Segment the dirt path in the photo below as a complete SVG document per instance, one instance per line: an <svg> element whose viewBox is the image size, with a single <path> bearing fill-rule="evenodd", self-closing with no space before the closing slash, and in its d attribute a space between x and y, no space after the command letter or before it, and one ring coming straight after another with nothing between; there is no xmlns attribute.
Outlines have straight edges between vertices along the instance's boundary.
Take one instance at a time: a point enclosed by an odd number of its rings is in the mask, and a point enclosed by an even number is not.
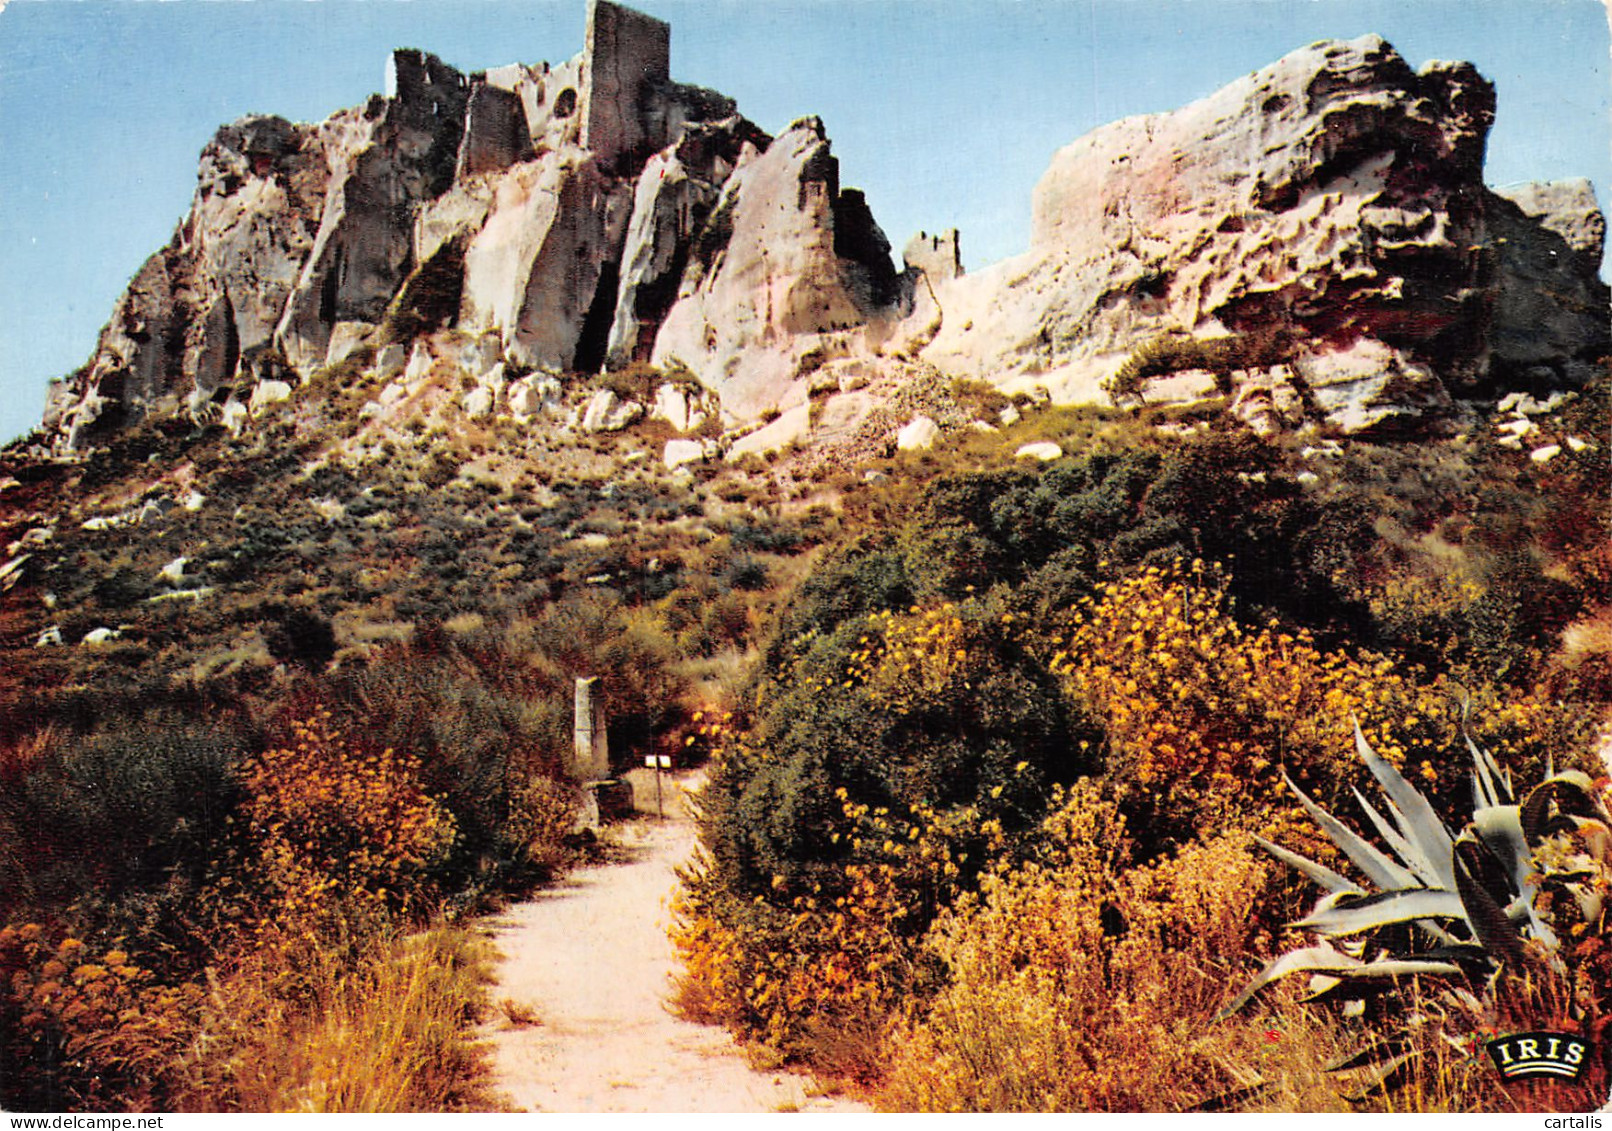
<svg viewBox="0 0 1612 1131"><path fill-rule="evenodd" d="M500 1086L517 1107L535 1111L582 1112L678 1112L867 1111L844 1099L814 1096L810 1079L787 1073L754 1071L728 1033L675 1018L665 1005L676 960L666 932L675 867L687 860L694 847L694 827L680 816L660 823L650 819L621 829L631 862L581 869L534 900L514 907L494 921L496 944L504 955L494 1000L511 999L535 1012L538 1024L494 1031L495 1065Z"/></svg>

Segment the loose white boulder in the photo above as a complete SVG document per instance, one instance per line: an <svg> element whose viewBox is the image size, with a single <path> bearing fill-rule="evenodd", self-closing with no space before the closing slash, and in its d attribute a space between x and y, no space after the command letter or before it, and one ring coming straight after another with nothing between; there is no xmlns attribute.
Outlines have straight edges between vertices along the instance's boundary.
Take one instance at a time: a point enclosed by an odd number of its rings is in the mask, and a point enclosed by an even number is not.
<svg viewBox="0 0 1612 1131"><path fill-rule="evenodd" d="M583 412L580 425L582 431L592 434L622 430L639 418L643 413L643 406L634 401L622 401L612 389L601 389L591 398Z"/></svg>
<svg viewBox="0 0 1612 1131"><path fill-rule="evenodd" d="M183 583L189 561L188 557L180 556L165 564L158 572L157 581L176 587Z"/></svg>
<svg viewBox="0 0 1612 1131"><path fill-rule="evenodd" d="M657 389L655 404L651 412L651 419L661 419L667 421L676 432L683 433L689 431L689 412L690 408L687 395L677 386L670 384L663 384Z"/></svg>
<svg viewBox="0 0 1612 1131"><path fill-rule="evenodd" d="M404 344L395 342L385 346L377 353L374 368L377 379L382 382L390 382L403 372L407 359Z"/></svg>
<svg viewBox="0 0 1612 1131"><path fill-rule="evenodd" d="M669 470L691 464L703 462L708 457L708 450L705 444L695 440L670 440L666 442L663 454L663 464Z"/></svg>
<svg viewBox="0 0 1612 1131"><path fill-rule="evenodd" d="M254 387L250 399L249 406L251 414L255 415L268 406L287 401L292 397L293 389L290 383L278 380L259 381Z"/></svg>
<svg viewBox="0 0 1612 1131"><path fill-rule="evenodd" d="M897 448L903 451L918 451L927 450L933 447L940 435L940 430L934 419L921 415L916 417L900 430L897 436Z"/></svg>

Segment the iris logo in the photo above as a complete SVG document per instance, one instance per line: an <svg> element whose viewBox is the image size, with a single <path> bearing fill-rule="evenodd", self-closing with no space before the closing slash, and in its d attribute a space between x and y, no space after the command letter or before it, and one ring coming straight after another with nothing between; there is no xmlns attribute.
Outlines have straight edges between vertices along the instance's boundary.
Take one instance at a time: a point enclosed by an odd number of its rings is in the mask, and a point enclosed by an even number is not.
<svg viewBox="0 0 1612 1131"><path fill-rule="evenodd" d="M1486 1048L1501 1074L1508 1079L1551 1076L1572 1080L1579 1078L1589 1060L1589 1042L1573 1034L1546 1032L1530 1032L1499 1037L1488 1042Z"/></svg>

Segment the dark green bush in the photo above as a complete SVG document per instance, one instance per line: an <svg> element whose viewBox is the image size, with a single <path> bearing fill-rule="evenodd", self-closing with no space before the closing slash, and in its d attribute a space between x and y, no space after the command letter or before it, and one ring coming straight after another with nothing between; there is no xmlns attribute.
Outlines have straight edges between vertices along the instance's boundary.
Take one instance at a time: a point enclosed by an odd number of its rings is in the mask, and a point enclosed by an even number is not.
<svg viewBox="0 0 1612 1131"><path fill-rule="evenodd" d="M22 764L10 760L0 782L0 917L22 905L59 908L90 892L106 904L186 878L197 880L215 854L239 794L232 770L251 742L249 733L224 719L205 725L163 713L107 720L98 733L64 737L48 731L35 742L43 749Z"/></svg>
<svg viewBox="0 0 1612 1131"><path fill-rule="evenodd" d="M849 843L831 841L831 831L844 825L840 788L851 801L904 814L923 808L946 812L974 806L983 821L998 820L1010 835L1040 820L1050 784L1068 782L1093 768L1079 743L1096 737L1068 703L1045 664L1022 647L1006 622L1003 603L969 602L957 611L966 640L967 664L944 689L932 689L907 709L895 710L864 682L844 678L847 667L878 631L867 618L850 618L833 631L800 639L763 676L750 742L761 756L722 762L706 792L707 844L726 883L736 892L787 899L820 884L830 891L843 881L843 866L856 855ZM983 833L977 842L960 845L978 866L986 863Z"/></svg>

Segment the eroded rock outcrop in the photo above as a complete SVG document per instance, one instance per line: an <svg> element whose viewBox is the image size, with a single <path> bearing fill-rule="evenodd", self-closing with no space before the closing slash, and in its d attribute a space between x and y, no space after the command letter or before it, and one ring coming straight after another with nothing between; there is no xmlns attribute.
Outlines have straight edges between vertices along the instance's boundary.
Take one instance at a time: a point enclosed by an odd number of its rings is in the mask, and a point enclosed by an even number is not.
<svg viewBox="0 0 1612 1131"><path fill-rule="evenodd" d="M660 328L651 358L653 364L687 369L721 394L724 409L742 420L754 419L802 394L805 374L828 359L850 353L863 326L894 309L901 295L886 241L858 191L840 189L838 164L820 119L806 118L793 124L760 154L739 163L725 184L690 255L677 297Z"/></svg>
<svg viewBox="0 0 1612 1131"><path fill-rule="evenodd" d="M1512 383L1546 387L1554 384L1579 385L1589 377L1592 363L1612 345L1608 322L1607 291L1598 278L1606 225L1588 180L1503 187L1494 197L1487 212L1490 241L1497 251L1493 309L1488 338L1494 364L1505 369Z"/></svg>
<svg viewBox="0 0 1612 1131"><path fill-rule="evenodd" d="M1416 72L1378 36L1310 45L1184 109L1108 124L1062 149L1033 193L1033 241L1026 255L965 275L956 230L913 238L901 274L861 192L843 186L823 122L805 117L772 139L720 94L670 80L668 25L605 0L590 0L584 51L562 64L514 64L467 76L420 50L393 53L384 93L314 126L254 115L222 128L203 153L194 204L169 244L137 272L85 367L52 386L44 425L55 450L76 451L147 413L187 407L199 419L246 429L264 389L289 389L326 365L368 365L394 401L418 386L422 336L449 329L477 344L463 409L531 422L557 413L556 373L654 364L681 386L702 385L727 426L778 419L746 442L760 450L823 436L894 434L903 420L891 398L911 386L967 376L1065 403L1210 398L1261 433L1324 421L1345 432L1392 431L1440 417L1455 401L1523 384L1538 390L1582 383L1609 347L1607 289L1597 277L1605 224L1586 181L1487 190L1481 174L1495 92L1469 64L1432 62ZM676 386L656 414L695 428Z"/></svg>
<svg viewBox="0 0 1612 1131"><path fill-rule="evenodd" d="M563 64L515 65L466 76L424 51L399 50L387 62L386 93L313 126L254 116L223 128L203 153L196 196L173 241L143 267L120 300L89 364L52 387L45 421L48 441L58 450L80 450L122 424L187 403L199 419L215 419L259 380L302 379L367 347L382 348L445 327L498 335L509 360L525 367L598 370L617 329L627 357L648 355L631 311L641 306L653 329L675 293L686 251L704 221L700 199L656 203L623 319L617 317L628 223L646 160L664 150L711 202L746 144L765 147L768 140L720 94L670 81L668 25L605 0L590 0L585 50Z"/></svg>
<svg viewBox="0 0 1612 1131"><path fill-rule="evenodd" d="M1063 403L1145 393L1145 381L1176 370L1147 365L1137 350L1171 341L1223 340L1219 370L1232 386L1271 380L1275 367L1296 378L1312 412L1351 432L1416 421L1449 402L1451 392L1481 391L1497 368L1529 363L1530 349L1557 358L1563 377L1606 345L1607 298L1588 257L1544 263L1533 250L1554 236L1538 215L1585 211L1583 193L1542 197L1534 216L1483 188L1483 150L1495 108L1493 88L1469 64L1433 62L1416 72L1378 36L1353 41L1315 43L1179 111L1124 120L1095 131L1060 151L1035 191L1033 243L1029 254L936 287L944 317L922 348L922 357L950 372L992 379L1013 390L1041 384ZM1526 328L1552 292L1567 294L1544 335ZM1596 226L1581 215L1567 230L1588 233ZM1191 349L1181 348L1178 369L1195 368Z"/></svg>

